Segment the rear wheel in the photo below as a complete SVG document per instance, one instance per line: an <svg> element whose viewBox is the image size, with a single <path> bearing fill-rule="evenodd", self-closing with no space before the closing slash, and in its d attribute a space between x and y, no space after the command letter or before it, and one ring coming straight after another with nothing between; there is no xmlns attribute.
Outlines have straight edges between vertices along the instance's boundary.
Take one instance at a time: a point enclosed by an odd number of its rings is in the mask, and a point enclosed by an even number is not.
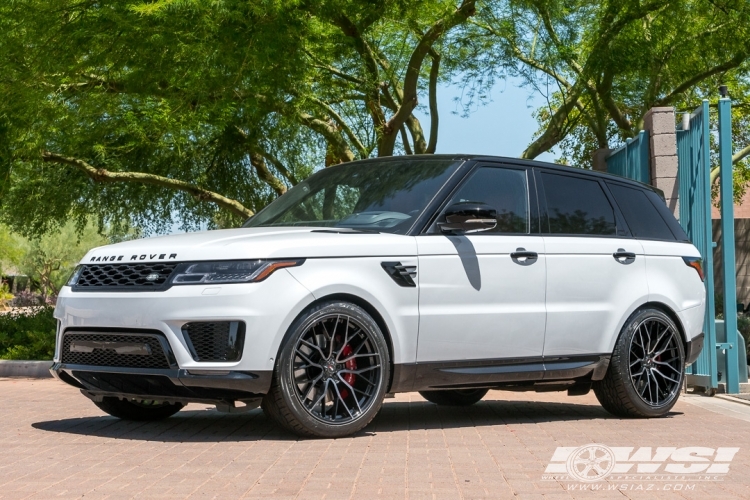
<svg viewBox="0 0 750 500"><path fill-rule="evenodd" d="M593 383L593 388L598 400L608 412L621 417L660 417L666 415L677 401L683 380L685 355L681 336L673 320L659 309L645 309L635 313L627 322L618 340L607 372L604 379Z"/></svg>
<svg viewBox="0 0 750 500"><path fill-rule="evenodd" d="M111 397L104 397L101 402L95 402L96 406L109 415L125 420L148 421L159 420L170 417L182 409L185 405L178 403L170 403L154 401L144 401L128 400Z"/></svg>
<svg viewBox="0 0 750 500"><path fill-rule="evenodd" d="M335 301L315 306L297 319L290 329L277 361L270 391L263 399L262 408L267 415L288 430L302 436L331 438L349 435L365 427L375 416L381 407L390 375L390 360L386 341L376 322L359 306L347 302Z"/></svg>
<svg viewBox="0 0 750 500"><path fill-rule="evenodd" d="M435 404L443 406L470 406L480 401L487 393L489 389L463 389L461 390L448 390L420 391L419 393L424 399Z"/></svg>

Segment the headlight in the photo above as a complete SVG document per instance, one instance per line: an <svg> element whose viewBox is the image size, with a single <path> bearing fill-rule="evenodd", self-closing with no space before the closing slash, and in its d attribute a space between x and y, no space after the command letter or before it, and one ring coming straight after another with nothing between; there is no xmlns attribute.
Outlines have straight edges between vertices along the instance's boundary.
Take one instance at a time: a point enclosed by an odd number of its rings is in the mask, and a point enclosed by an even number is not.
<svg viewBox="0 0 750 500"><path fill-rule="evenodd" d="M79 277L84 267L83 265L77 265L69 279L66 284L68 286L73 286L76 284Z"/></svg>
<svg viewBox="0 0 750 500"><path fill-rule="evenodd" d="M278 269L298 266L304 263L304 259L296 259L292 260L254 260L232 261L202 262L181 265L177 270L171 284L176 285L205 284L240 283L258 282L265 279Z"/></svg>

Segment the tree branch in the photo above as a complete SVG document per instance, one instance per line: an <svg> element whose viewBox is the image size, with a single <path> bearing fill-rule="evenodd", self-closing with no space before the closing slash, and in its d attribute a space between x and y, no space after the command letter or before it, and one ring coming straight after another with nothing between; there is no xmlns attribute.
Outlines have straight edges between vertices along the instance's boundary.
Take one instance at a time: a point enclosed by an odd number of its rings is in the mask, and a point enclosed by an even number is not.
<svg viewBox="0 0 750 500"><path fill-rule="evenodd" d="M400 128L400 133L405 152L408 156L413 154L404 125L403 124Z"/></svg>
<svg viewBox="0 0 750 500"><path fill-rule="evenodd" d="M277 194L279 196L283 195L287 191L287 187L275 176L269 171L264 158L259 152L250 152L250 160L258 175L258 177L268 184Z"/></svg>
<svg viewBox="0 0 750 500"><path fill-rule="evenodd" d="M425 152L431 155L435 153L438 138L439 114L437 100L437 83L439 72L441 57L436 51L431 50L432 61L429 78L429 98L430 120L430 134L429 143Z"/></svg>
<svg viewBox="0 0 750 500"><path fill-rule="evenodd" d="M370 82L365 82L370 88L365 93L367 96L365 103L377 131L382 131L386 124L385 116L380 105L380 97L378 64L375 55L357 27L346 15L341 15L334 18L334 22L342 30L344 34L352 39L356 50L364 60L366 70L369 74Z"/></svg>
<svg viewBox="0 0 750 500"><path fill-rule="evenodd" d="M358 151L361 159L367 158L368 154L366 149L359 139L342 117L330 106L321 100L313 97L312 101L322 108L328 114L334 119L350 140Z"/></svg>
<svg viewBox="0 0 750 500"><path fill-rule="evenodd" d="M174 190L186 192L199 201L205 201L214 203L221 208L225 209L238 216L244 218L253 216L254 212L235 200L223 196L217 193L180 180L141 172L112 172L102 168L97 168L82 160L46 151L41 154L43 161L67 165L74 167L85 174L94 181L102 183L111 182L131 182L168 188Z"/></svg>
<svg viewBox="0 0 750 500"><path fill-rule="evenodd" d="M424 59L437 39L454 27L475 14L475 0L463 0L459 8L433 24L420 39L412 53L408 63L404 79L402 102L398 110L388 121L384 127L378 150L378 156L392 156L397 133L401 126L407 119L417 105L418 93L418 81Z"/></svg>
<svg viewBox="0 0 750 500"><path fill-rule="evenodd" d="M740 66L746 59L746 55L743 51L728 61L705 71L695 75L676 87L666 96L656 101L653 106L665 106L671 103L674 98L699 82L716 74L721 73Z"/></svg>
<svg viewBox="0 0 750 500"><path fill-rule="evenodd" d="M273 165L275 169L293 185L299 184L299 181L293 173L289 171L285 165L282 162L262 148L256 145L255 149L269 162Z"/></svg>

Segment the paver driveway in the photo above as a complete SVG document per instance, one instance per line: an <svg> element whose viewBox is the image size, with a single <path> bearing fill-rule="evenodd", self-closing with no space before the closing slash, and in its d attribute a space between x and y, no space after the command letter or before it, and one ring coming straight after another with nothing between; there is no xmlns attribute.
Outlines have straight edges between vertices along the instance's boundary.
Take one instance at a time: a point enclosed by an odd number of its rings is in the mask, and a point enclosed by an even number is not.
<svg viewBox="0 0 750 500"><path fill-rule="evenodd" d="M622 420L610 417L600 408L593 395L570 398L561 393L526 393L490 392L484 401L468 409L438 408L412 393L389 399L373 424L355 437L335 440L300 440L277 429L258 409L247 415L222 415L204 405L191 405L171 419L156 423L123 422L104 415L74 389L54 380L0 379L0 498L271 498L570 498L750 498L750 407L694 396L681 399L669 418L653 420ZM609 479L595 484L599 491L581 490L587 483L541 479L557 447L574 447L596 442L612 447L740 447L723 481L678 481L681 492L662 491L666 482L619 482Z"/></svg>

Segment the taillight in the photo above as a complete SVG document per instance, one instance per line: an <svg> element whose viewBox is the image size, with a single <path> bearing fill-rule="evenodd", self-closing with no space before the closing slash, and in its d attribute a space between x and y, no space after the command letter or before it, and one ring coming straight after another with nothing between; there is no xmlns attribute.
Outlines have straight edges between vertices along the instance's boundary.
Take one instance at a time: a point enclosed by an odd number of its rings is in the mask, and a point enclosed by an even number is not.
<svg viewBox="0 0 750 500"><path fill-rule="evenodd" d="M682 258L686 265L695 269L699 276L702 281L706 280L705 279L704 272L702 266L702 259L695 257L682 257Z"/></svg>

